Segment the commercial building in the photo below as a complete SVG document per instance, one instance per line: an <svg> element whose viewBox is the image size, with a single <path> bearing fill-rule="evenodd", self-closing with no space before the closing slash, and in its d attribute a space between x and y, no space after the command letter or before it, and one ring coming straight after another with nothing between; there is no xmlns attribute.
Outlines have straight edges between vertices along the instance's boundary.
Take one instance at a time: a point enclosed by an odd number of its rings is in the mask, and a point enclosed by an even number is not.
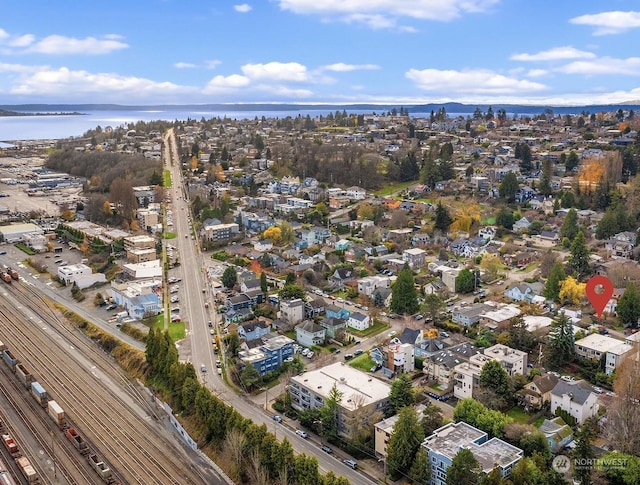
<svg viewBox="0 0 640 485"><path fill-rule="evenodd" d="M97 283L105 283L106 279L105 275L101 273L97 273L93 274L92 269L88 266L84 264L76 264L72 265L58 266L58 278L67 285L73 285L74 283L81 289L89 287Z"/></svg>
<svg viewBox="0 0 640 485"><path fill-rule="evenodd" d="M292 377L289 382L289 390L292 406L299 411L321 407L334 388L343 395L338 406L338 432L344 436L351 436L356 427L371 426L382 418L387 407L390 389L390 385L372 377L366 373L340 362L336 363Z"/></svg>
<svg viewBox="0 0 640 485"><path fill-rule="evenodd" d="M421 445L428 454L431 471L431 485L446 485L447 470L457 453L465 448L471 451L478 462L483 473L488 474L497 467L501 476L505 478L509 477L513 468L523 456L523 450L497 438L488 439L488 434L463 422L450 423L436 430L433 434L426 438Z"/></svg>

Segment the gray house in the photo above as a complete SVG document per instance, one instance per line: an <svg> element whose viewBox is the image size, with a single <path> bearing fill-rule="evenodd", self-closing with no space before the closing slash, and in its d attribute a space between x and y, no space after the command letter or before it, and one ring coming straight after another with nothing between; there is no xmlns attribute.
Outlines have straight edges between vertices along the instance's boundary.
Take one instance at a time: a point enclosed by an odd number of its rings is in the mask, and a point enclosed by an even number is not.
<svg viewBox="0 0 640 485"><path fill-rule="evenodd" d="M315 345L320 345L324 344L326 336L326 330L310 320L306 320L296 326L296 341L301 345L307 347L311 347Z"/></svg>

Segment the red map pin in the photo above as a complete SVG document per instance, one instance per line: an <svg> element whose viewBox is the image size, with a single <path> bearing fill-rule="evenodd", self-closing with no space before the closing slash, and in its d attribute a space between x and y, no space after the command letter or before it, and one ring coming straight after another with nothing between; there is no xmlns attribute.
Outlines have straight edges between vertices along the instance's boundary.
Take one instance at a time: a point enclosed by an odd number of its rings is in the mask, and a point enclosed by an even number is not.
<svg viewBox="0 0 640 485"><path fill-rule="evenodd" d="M604 276L599 275L590 278L586 285L585 291L589 300L596 311L598 318L600 318L606 306L613 294L614 290L614 286L610 279Z"/></svg>

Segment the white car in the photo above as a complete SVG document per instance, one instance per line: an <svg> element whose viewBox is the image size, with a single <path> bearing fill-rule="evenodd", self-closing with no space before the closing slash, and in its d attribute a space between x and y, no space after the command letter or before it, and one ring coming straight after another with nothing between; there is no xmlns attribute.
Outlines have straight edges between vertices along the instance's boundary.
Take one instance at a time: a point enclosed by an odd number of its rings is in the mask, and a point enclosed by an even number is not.
<svg viewBox="0 0 640 485"><path fill-rule="evenodd" d="M179 297L177 296L173 296L172 298L171 296L170 302L173 303L179 303Z"/></svg>
<svg viewBox="0 0 640 485"><path fill-rule="evenodd" d="M306 355L306 357L310 359L313 358L314 354L314 352L313 351L309 351Z"/></svg>
<svg viewBox="0 0 640 485"><path fill-rule="evenodd" d="M306 355L311 351L307 348L303 348L300 353L304 356L308 356Z"/></svg>

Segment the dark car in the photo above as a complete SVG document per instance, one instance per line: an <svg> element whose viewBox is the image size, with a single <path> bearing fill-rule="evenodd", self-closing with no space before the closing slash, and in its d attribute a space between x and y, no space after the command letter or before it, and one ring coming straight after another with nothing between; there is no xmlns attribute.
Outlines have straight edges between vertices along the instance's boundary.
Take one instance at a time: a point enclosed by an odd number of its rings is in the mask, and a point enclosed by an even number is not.
<svg viewBox="0 0 640 485"><path fill-rule="evenodd" d="M329 454L333 453L333 452L332 448L326 445L322 445L321 448L321 450Z"/></svg>

